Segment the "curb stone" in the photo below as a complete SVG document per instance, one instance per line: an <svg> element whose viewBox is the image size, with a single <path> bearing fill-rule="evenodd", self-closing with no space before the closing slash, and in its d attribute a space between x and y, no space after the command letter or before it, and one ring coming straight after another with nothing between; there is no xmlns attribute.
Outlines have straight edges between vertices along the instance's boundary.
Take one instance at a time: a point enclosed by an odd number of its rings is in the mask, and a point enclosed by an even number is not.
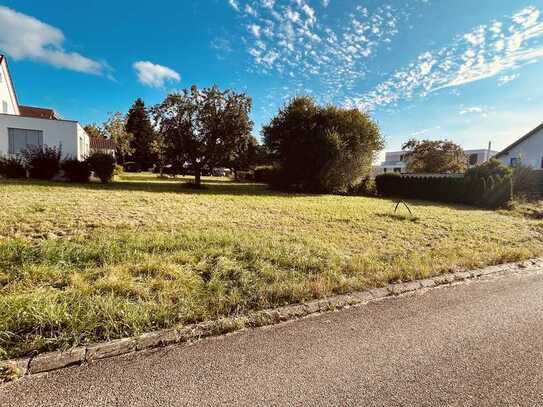
<svg viewBox="0 0 543 407"><path fill-rule="evenodd" d="M81 364L85 360L86 348L81 347L79 348L75 348L65 351L60 351L49 353L40 354L30 360L28 371L29 374L41 373L66 367L73 365Z"/></svg>
<svg viewBox="0 0 543 407"><path fill-rule="evenodd" d="M136 340L132 338L124 338L87 347L86 361L92 361L121 355L129 353L136 350Z"/></svg>
<svg viewBox="0 0 543 407"><path fill-rule="evenodd" d="M543 257L525 261L492 266L470 271L461 271L416 281L392 284L384 288L378 288L330 297L325 299L312 300L302 304L289 305L272 309L252 312L245 316L226 318L146 333L132 338L126 338L68 350L41 354L31 358L0 361L0 368L15 369L15 373L7 379L56 370L70 366L144 350L180 343L190 343L206 337L215 336L247 328L264 326L343 308L377 301L384 298L400 296L407 293L455 283L470 279L483 277L493 274L507 272L530 271L543 268ZM0 376L0 383L6 378Z"/></svg>

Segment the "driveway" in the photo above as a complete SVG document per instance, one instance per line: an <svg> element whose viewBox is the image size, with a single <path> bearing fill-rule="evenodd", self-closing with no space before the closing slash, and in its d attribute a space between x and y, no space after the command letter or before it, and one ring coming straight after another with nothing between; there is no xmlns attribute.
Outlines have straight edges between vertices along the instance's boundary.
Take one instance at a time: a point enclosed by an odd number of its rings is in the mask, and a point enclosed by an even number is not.
<svg viewBox="0 0 543 407"><path fill-rule="evenodd" d="M29 377L0 389L0 405L21 406L94 406L279 405L405 406L410 405L443 406L478 406L543 405L543 271L497 276L405 297L393 298L359 307L321 315L276 326L247 331L201 342L191 346L178 346L103 361L87 366L62 370L42 376Z"/></svg>

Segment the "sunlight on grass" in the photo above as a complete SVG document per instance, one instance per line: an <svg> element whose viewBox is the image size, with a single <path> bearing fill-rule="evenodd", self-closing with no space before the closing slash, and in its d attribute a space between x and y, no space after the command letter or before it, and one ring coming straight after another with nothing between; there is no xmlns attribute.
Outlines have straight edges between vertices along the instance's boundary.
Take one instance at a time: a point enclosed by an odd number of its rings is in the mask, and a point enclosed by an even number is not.
<svg viewBox="0 0 543 407"><path fill-rule="evenodd" d="M246 312L386 284L393 281L417 279L449 271L523 259L542 255L543 220L504 211L494 212L464 207L418 202L409 202L413 215L400 211L395 214L393 201L373 198L312 195L290 195L268 191L264 185L231 182L223 178L207 178L204 190L194 191L181 186L190 179L158 179L150 174L128 174L112 185L0 181L1 210L0 215L0 358L12 357L137 334L150 330Z"/></svg>

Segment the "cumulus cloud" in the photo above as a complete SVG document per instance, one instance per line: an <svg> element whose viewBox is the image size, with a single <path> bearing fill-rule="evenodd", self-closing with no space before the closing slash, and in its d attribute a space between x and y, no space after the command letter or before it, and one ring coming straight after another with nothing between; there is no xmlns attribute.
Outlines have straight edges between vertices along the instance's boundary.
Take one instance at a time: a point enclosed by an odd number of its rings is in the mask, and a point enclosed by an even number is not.
<svg viewBox="0 0 543 407"><path fill-rule="evenodd" d="M43 22L33 17L16 11L4 6L0 6L0 50L17 60L28 59L43 62L57 67L95 75L108 75L111 70L106 63L94 60L75 52L66 51L63 47L65 40L63 32L59 29Z"/></svg>
<svg viewBox="0 0 543 407"><path fill-rule="evenodd" d="M136 70L139 82L144 85L152 87L163 87L167 81L175 82L179 82L181 78L179 74L170 68L147 61L138 61L133 64L134 69Z"/></svg>

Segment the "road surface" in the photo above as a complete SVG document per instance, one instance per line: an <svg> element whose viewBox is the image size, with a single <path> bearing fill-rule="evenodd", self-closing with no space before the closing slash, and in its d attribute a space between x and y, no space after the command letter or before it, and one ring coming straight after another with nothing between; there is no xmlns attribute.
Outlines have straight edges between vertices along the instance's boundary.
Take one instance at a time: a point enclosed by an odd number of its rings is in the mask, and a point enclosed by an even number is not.
<svg viewBox="0 0 543 407"><path fill-rule="evenodd" d="M191 346L178 346L102 361L89 366L67 369L40 376L29 377L0 389L0 406L94 406L275 405L405 406L409 405L444 406L478 406L543 405L543 273L525 272L480 280L406 297L397 298L266 328L253 330L204 341Z"/></svg>

